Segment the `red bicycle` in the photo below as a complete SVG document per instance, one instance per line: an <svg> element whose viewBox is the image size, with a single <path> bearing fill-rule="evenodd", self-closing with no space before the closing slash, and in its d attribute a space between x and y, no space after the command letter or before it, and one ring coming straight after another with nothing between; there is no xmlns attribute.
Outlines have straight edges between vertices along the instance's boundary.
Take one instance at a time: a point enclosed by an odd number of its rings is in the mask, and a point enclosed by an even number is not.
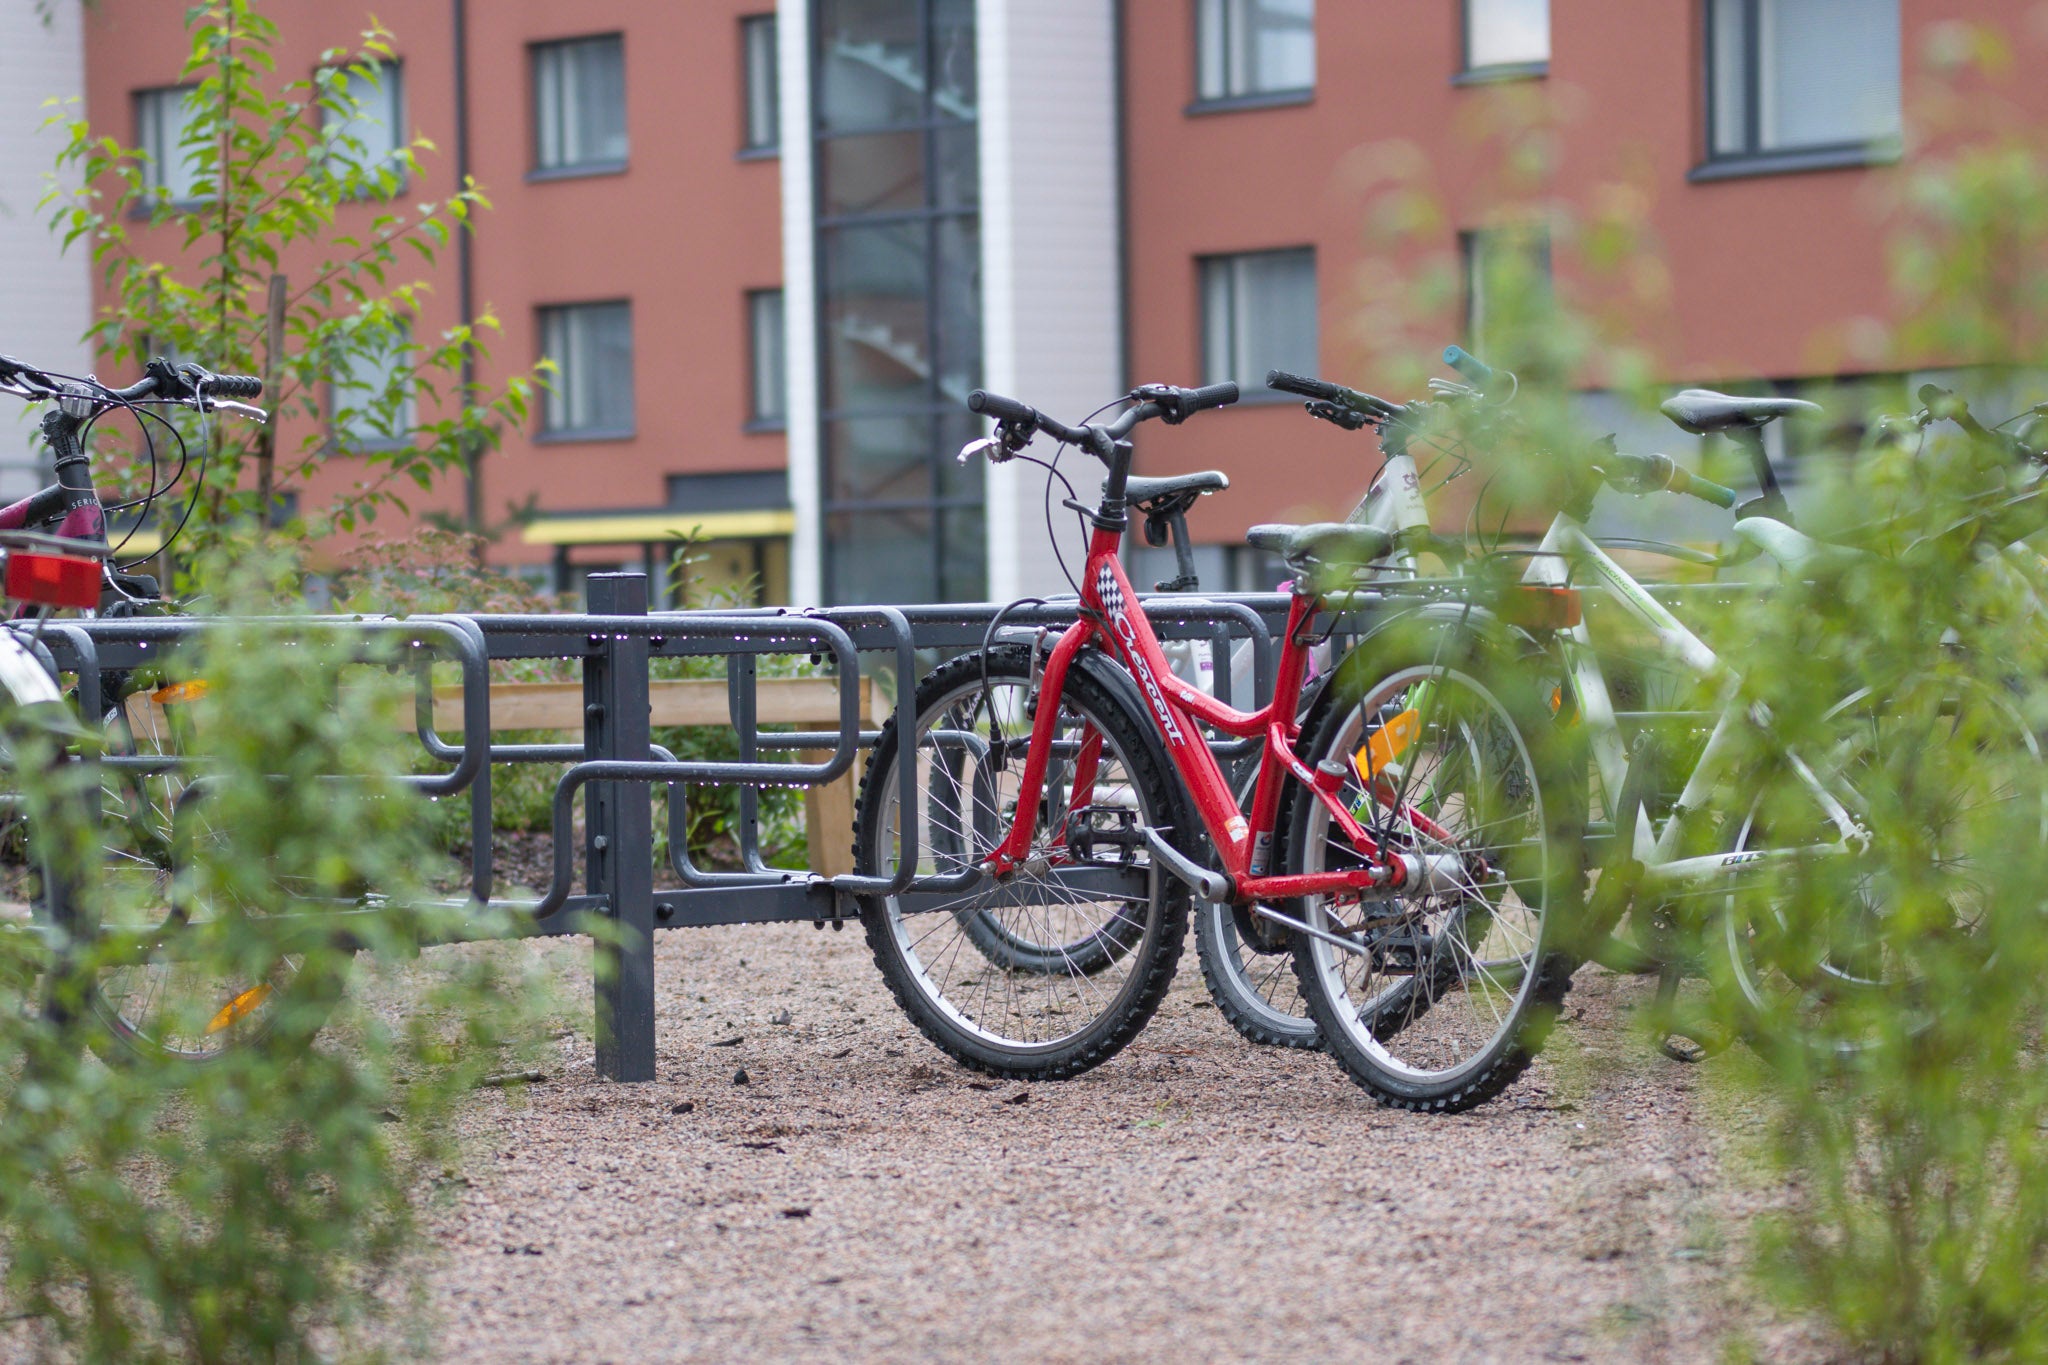
<svg viewBox="0 0 2048 1365"><path fill-rule="evenodd" d="M914 742L885 727L868 768L854 827L861 870L894 873L913 839L918 877L902 895L864 899L861 914L878 966L921 1032L958 1060L994 1074L1043 1079L1077 1074L1111 1057L1145 1025L1165 994L1183 945L1190 891L1232 906L1242 934L1278 953L1308 936L1343 949L1336 972L1296 955L1312 1011L1350 1010L1386 1046L1337 1054L1352 1077L1385 1102L1421 1109L1465 1108L1495 1094L1527 1065L1532 1039L1567 984L1571 962L1553 948L1581 875L1569 818L1572 768L1551 752L1552 718L1512 656L1526 634L1469 597L1408 603L1344 659L1302 719L1300 705L1310 650L1325 637L1326 603L1390 548L1387 531L1346 522L1252 527L1247 540L1285 559L1296 581L1271 701L1240 712L1175 677L1118 557L1131 507L1228 486L1215 471L1150 480L1130 477L1132 429L1153 417L1171 424L1237 399L1234 383L1195 389L1142 385L1113 422L1069 427L1015 400L976 390L967 406L996 420L994 435L960 452L1012 459L1039 433L1098 457L1109 470L1096 508L1068 502L1090 525L1077 622L1056 637L1006 638L942 665L919 684ZM1241 806L1205 738L1206 731L1264 741L1249 811ZM915 763L916 809L900 809L898 764Z"/></svg>

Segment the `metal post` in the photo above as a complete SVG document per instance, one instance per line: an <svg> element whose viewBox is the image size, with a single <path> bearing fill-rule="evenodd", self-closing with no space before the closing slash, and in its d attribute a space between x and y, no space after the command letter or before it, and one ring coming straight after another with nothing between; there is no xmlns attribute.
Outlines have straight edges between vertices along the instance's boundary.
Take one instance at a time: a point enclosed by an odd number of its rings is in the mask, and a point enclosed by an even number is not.
<svg viewBox="0 0 2048 1365"><path fill-rule="evenodd" d="M586 810L589 891L607 896L607 912L618 940L594 948L596 1067L601 1078L629 1082L651 1081L655 1075L651 798L645 783L592 782ZM650 753L649 640L640 637L603 639L600 649L586 660L584 679L586 757L644 762ZM588 578L587 609L594 615L646 615L648 579L639 573L597 573Z"/></svg>

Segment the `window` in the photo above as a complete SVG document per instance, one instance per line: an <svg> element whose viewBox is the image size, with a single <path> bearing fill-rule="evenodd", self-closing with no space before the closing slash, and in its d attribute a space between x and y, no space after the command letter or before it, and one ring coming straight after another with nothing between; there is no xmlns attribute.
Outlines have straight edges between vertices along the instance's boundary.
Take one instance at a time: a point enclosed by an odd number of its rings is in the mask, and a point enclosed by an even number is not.
<svg viewBox="0 0 2048 1365"><path fill-rule="evenodd" d="M1528 71L1547 66L1550 55L1550 0L1464 0L1465 69L1493 73Z"/></svg>
<svg viewBox="0 0 2048 1365"><path fill-rule="evenodd" d="M407 142L401 68L394 62L374 62L325 72L329 99L338 102L338 108L323 105L323 140L329 164L338 175L366 177L362 192L394 193L402 187ZM389 184L379 177L391 177Z"/></svg>
<svg viewBox="0 0 2048 1365"><path fill-rule="evenodd" d="M185 134L193 118L195 87L177 87L142 91L135 95L137 144L144 157L142 171L145 187L161 191L173 202L190 204L204 195L196 148L185 145Z"/></svg>
<svg viewBox="0 0 2048 1365"><path fill-rule="evenodd" d="M751 366L751 424L780 427L787 419L784 355L784 297L782 289L751 291L747 296Z"/></svg>
<svg viewBox="0 0 2048 1365"><path fill-rule="evenodd" d="M964 408L965 396L980 383L982 362L981 267L978 203L976 5L973 0L814 0L810 32L816 100L811 136L815 174L816 335L823 540L823 590L828 602L979 601L986 595L988 543L982 461L961 466L951 456L984 425Z"/></svg>
<svg viewBox="0 0 2048 1365"><path fill-rule="evenodd" d="M531 48L535 120L534 162L537 172L584 171L622 168L628 156L624 83L623 40L619 34L537 45Z"/></svg>
<svg viewBox="0 0 2048 1365"><path fill-rule="evenodd" d="M1312 90L1315 77L1314 0L1197 0L1198 100L1227 100Z"/></svg>
<svg viewBox="0 0 2048 1365"><path fill-rule="evenodd" d="M1271 368L1312 376L1318 369L1317 289L1314 251L1310 248L1205 258L1200 263L1204 384L1235 379L1248 397L1265 394L1264 377Z"/></svg>
<svg viewBox="0 0 2048 1365"><path fill-rule="evenodd" d="M542 434L552 436L624 436L632 433L634 417L630 304L621 302L543 308L539 314L542 355L557 366L543 404Z"/></svg>
<svg viewBox="0 0 2048 1365"><path fill-rule="evenodd" d="M741 22L743 61L744 117L743 150L759 152L775 150L779 143L779 121L776 17L771 14L744 18Z"/></svg>
<svg viewBox="0 0 2048 1365"><path fill-rule="evenodd" d="M330 418L337 444L346 449L388 448L406 442L416 424L411 367L410 328L403 325L373 336L366 334L346 339L333 367L330 386Z"/></svg>
<svg viewBox="0 0 2048 1365"><path fill-rule="evenodd" d="M1720 159L1820 152L1867 153L1871 144L1897 138L1900 132L1901 26L1898 0L1707 0L1709 156Z"/></svg>
<svg viewBox="0 0 2048 1365"><path fill-rule="evenodd" d="M1466 312L1466 344L1484 360L1489 347L1489 328L1493 329L1493 342L1499 342L1501 330L1530 325L1550 307L1552 270L1549 234L1540 228L1505 228L1461 233Z"/></svg>

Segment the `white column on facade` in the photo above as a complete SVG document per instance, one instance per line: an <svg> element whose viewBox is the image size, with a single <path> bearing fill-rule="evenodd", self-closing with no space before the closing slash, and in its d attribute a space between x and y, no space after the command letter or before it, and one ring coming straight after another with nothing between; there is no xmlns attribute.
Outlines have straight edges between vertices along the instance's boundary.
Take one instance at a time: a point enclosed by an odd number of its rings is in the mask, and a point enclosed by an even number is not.
<svg viewBox="0 0 2048 1365"><path fill-rule="evenodd" d="M0 28L9 38L0 48L0 262L0 350L43 368L82 374L92 367L84 335L92 317L88 253L83 242L66 256L38 206L66 138L64 129L44 126L53 111L47 100L70 100L63 113L82 114L84 70L80 5L63 3L48 6L47 23L35 0L0 0ZM0 500L11 500L34 489L41 410L0 398Z"/></svg>
<svg viewBox="0 0 2048 1365"><path fill-rule="evenodd" d="M1121 377L1115 34L1113 0L977 0L977 20L985 387L1020 398L1070 423L1116 394ZM1014 462L990 468L988 479L988 582L993 600L1068 591L1046 534L1046 475L1035 466ZM1071 451L1060 463L1081 499L1090 501L1099 490L1102 468L1090 457ZM1080 547L1073 514L1057 505L1065 490L1053 485L1053 526L1070 565L1078 572ZM1041 437L1032 453L1048 457L1052 447Z"/></svg>
<svg viewBox="0 0 2048 1365"><path fill-rule="evenodd" d="M791 555L791 593L794 606L822 605L824 555L816 317L815 244L809 58L811 48L809 0L779 0L777 8L785 346L788 472L791 504L795 522Z"/></svg>

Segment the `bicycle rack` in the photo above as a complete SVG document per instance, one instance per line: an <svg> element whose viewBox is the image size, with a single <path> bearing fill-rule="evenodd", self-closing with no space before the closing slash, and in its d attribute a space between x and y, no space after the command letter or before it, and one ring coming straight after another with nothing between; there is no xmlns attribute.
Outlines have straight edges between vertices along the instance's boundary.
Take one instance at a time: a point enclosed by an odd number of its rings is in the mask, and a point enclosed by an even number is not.
<svg viewBox="0 0 2048 1365"><path fill-rule="evenodd" d="M653 1079L655 1062L652 931L662 928L766 922L841 921L854 915L858 895L958 895L979 879L974 871L917 878L916 820L906 820L894 876L824 875L769 865L760 848L759 789L826 784L844 774L881 732L864 728L858 697L864 659L885 659L896 674L895 722L912 730L920 652L977 647L999 619L1004 629L1064 628L1077 617L1073 598L1008 611L993 604L779 610L648 612L647 579L639 573L603 573L590 577L585 614L244 618L238 625L262 631L337 630L401 650L416 676L415 730L422 747L448 770L408 778L424 795L469 797L472 853L468 908L510 913L524 934L589 933L593 917L609 922L610 932L593 935L598 1073L621 1082ZM552 879L538 900L495 899L491 769L529 762L565 765L552 796ZM650 662L674 657L723 657L739 758L731 761L683 760L651 743ZM148 665L207 627L205 618L151 617L49 623L42 636L60 670L76 675L81 713L101 715L105 673ZM580 659L584 707L582 743L492 743L490 664L531 659ZM1217 653L1218 694L1229 701L1228 651L1234 640L1250 640L1259 695L1270 695L1274 665L1273 634L1285 624L1288 599L1279 594L1146 597L1145 605L1160 639L1208 639ZM829 658L840 683L837 729L763 733L757 708L758 661L764 653ZM740 787L739 871L709 871L690 862L684 835L689 787ZM462 739L452 744L434 729L431 665L454 663L461 673ZM681 886L656 891L652 802L627 798L641 785L663 789L670 823L670 871ZM195 756L103 756L107 765L155 772L193 762ZM585 797L584 891L575 892L574 804ZM902 809L916 808L915 765L899 764ZM764 750L827 750L821 763L763 758ZM440 941L461 941L494 933L480 916ZM308 912L345 934L347 915L385 911ZM1246 752L1255 741L1230 741L1219 754Z"/></svg>

